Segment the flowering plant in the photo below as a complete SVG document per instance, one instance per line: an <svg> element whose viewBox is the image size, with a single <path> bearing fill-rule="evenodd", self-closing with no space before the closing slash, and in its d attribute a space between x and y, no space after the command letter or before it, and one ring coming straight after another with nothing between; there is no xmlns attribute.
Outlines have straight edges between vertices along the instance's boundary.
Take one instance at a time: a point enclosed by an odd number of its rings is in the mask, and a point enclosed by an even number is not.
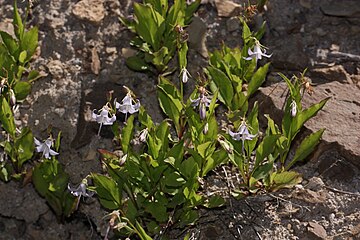
<svg viewBox="0 0 360 240"><path fill-rule="evenodd" d="M200 0L197 0L188 5L185 0L175 0L173 5L169 6L168 1L158 0L144 0L143 4L139 3L134 3L134 14L135 20L131 22L121 17L123 24L138 35L129 43L138 50L137 55L127 58L126 63L130 68L136 71L153 71L154 66L157 73L163 73L168 68L168 64L177 50L180 64L180 69L186 69L187 39L188 35L183 28L190 22L193 14L200 4ZM186 71L185 73L183 80L186 80Z"/></svg>

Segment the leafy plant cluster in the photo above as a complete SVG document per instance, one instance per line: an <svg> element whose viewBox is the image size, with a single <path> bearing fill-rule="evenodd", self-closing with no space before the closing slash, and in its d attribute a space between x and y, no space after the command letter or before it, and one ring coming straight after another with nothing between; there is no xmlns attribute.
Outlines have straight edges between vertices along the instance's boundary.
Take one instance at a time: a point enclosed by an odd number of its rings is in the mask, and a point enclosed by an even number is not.
<svg viewBox="0 0 360 240"><path fill-rule="evenodd" d="M40 195L45 198L60 219L71 215L77 208L82 197L90 197L95 193L103 207L110 211L108 232L112 229L119 235L149 239L153 236L163 237L170 227L182 227L195 223L199 217L198 208L210 208L222 206L226 202L221 196L209 194L203 189L209 173L223 164L234 165L242 178L236 189L232 189L232 195L237 198L265 191L273 191L299 183L302 177L290 168L297 162L304 160L313 150L323 134L324 128L309 135L300 143L293 156L289 154L293 141L305 123L322 109L328 98L303 110L301 102L305 89L304 76L288 78L280 73L290 90L285 105L284 114L280 127L267 115L267 126L260 126L258 119L258 103L251 105L249 100L266 79L270 63L260 66L260 59L272 57L266 54L266 48L259 43L264 33L264 25L256 32L252 32L243 20L242 47L231 49L225 45L210 54L209 65L203 70L204 74L196 80L196 87L187 100L184 96L183 88L190 76L187 70L187 37L186 26L199 5L199 0L189 4L182 0L175 0L172 5L166 0L144 0L143 3L134 3L134 21L121 20L137 35L130 44L138 50L137 55L127 59L127 66L136 71L151 71L158 74L157 94L160 107L167 118L156 124L128 87L127 94L120 103L110 97L104 107L93 113L92 118L100 124L99 135L103 125L111 125L116 144L115 151L99 149L102 164L106 170L105 174L91 173L75 188L68 184L69 178L56 157L60 147L60 132L54 140L49 130L50 137L43 142L36 139L29 128L17 129L14 118L15 106L27 97L30 91L32 82L41 76L36 70L29 71L29 62L35 53L37 45L37 27L26 31L15 2L14 9L14 19L15 37L0 31L2 41L0 45L1 108L0 117L2 132L0 146L0 178L8 182L12 176L19 178L23 172L22 165L35 157L34 152L42 152L42 156L32 166L32 181ZM181 76L177 85L165 77L175 70L169 70L170 61L177 55ZM225 109L227 125L220 127L215 112L219 108ZM124 124L116 121L117 111L126 114Z"/></svg>
<svg viewBox="0 0 360 240"><path fill-rule="evenodd" d="M236 166L242 178L237 189L232 190L233 197L241 197L261 191L272 191L295 185L301 181L300 175L290 169L293 164L306 158L318 143L324 130L313 133L304 140L297 149L293 158L287 159L292 146L292 142L306 121L315 115L326 103L327 99L306 109L302 109L301 102L303 85L300 78L295 77L289 79L281 75L288 85L290 92L286 105L281 128L267 115L268 124L266 128L259 126L258 117L258 105L249 106L249 100L266 79L269 63L258 67L260 57L270 57L259 41L264 33L264 25L258 32L252 33L246 23L243 21L242 48L231 49L224 45L221 50L217 50L210 55L209 66L204 69L205 75L197 80L197 86L188 99L184 99L182 77L180 77L180 89L162 74L158 75L158 101L167 118L157 125L142 106L137 117L138 124L135 123L135 115L130 116L122 128L113 127L115 138L119 140L122 156L106 150L100 150L102 162L107 170L107 175L92 173L94 189L103 206L112 211L118 224L110 224L121 235L137 234L141 239L150 239L150 236L162 236L169 226L181 228L198 220L198 207L212 208L225 204L224 198L216 195L208 196L203 192L207 174L222 164L231 164ZM138 46L154 46L154 40L156 35L156 49L167 48L166 36L182 35L173 28L167 28L158 36L159 28L145 26L143 21L139 21L146 16L171 16L172 9L186 9L184 0L175 1L169 12L163 11L153 14L148 13L168 1L158 0L135 5L135 22L127 26L139 26L133 28L141 45L134 45L143 51L138 56L129 58L128 65L137 71L146 69L132 67L129 62L144 63L139 58L146 59L146 53L153 52ZM220 129L214 110L221 105L228 110L226 116L228 123L227 129ZM160 74L166 67L169 59L173 57L176 51L170 51L168 57L146 62L157 66ZM132 144L132 140L138 137L136 133L140 133L143 143L140 148ZM187 16L183 12L179 11L179 16Z"/></svg>
<svg viewBox="0 0 360 240"><path fill-rule="evenodd" d="M68 180L68 176L63 170L61 165L53 155L49 147L53 145L53 141L51 137L46 142L42 143L35 138L29 127L24 127L20 129L16 125L14 116L21 104L30 93L31 89L31 83L42 76L37 70L32 70L30 66L30 62L36 52L38 44L38 31L37 27L33 27L27 30L25 25L29 9L29 5L23 21L20 15L15 0L13 19L14 34L12 35L4 31L0 31L1 40L0 45L0 105L1 109L0 114L1 129L0 138L0 179L7 182L13 179L21 180L24 176L24 181L30 176L32 176L32 180L40 195L46 198L49 204L59 217L64 216L69 216L74 209L75 198L67 190ZM43 152L39 162L32 164L35 157L39 158L33 153L38 152ZM58 151L60 146L60 132L54 148ZM24 163L31 163L28 168L24 168Z"/></svg>
<svg viewBox="0 0 360 240"><path fill-rule="evenodd" d="M1 156L0 169L0 178L4 181L9 181L11 177L19 177L15 174L21 173L23 164L32 158L34 149L33 134L27 126L20 130L16 128L14 117L14 112L16 112L20 103L25 99L30 92L31 88L31 82L40 77L39 71L29 69L29 62L36 51L38 40L38 31L36 27L26 30L23 22L20 16L15 1L14 8L14 18L13 16L14 36L4 31L0 31L1 40L0 45L0 105L1 109L0 114L1 127L4 132L0 136L0 152Z"/></svg>

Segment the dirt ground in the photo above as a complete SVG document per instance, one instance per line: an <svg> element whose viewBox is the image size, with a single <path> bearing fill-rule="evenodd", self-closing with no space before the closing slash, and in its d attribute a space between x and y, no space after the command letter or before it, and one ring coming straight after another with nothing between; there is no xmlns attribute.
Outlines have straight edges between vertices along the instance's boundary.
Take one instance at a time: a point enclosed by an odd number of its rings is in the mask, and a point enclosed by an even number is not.
<svg viewBox="0 0 360 240"><path fill-rule="evenodd" d="M325 115L314 120L317 126L325 125L331 140L325 138L309 161L294 168L302 174L303 182L292 189L250 197L240 200L228 198L226 206L220 209L200 210L201 218L196 224L185 229L173 229L169 231L169 239L183 239L186 233L191 233L191 239L257 239L261 240L304 239L360 239L360 130L351 126L360 126L360 105L358 96L360 91L360 7L357 0L335 1L327 0L270 0L265 11L254 18L251 27L255 30L265 20L267 31L262 42L268 49L268 53L273 53L270 73L264 87L256 97L267 101L266 91L280 81L277 75L279 71L289 76L309 68L308 76L313 81L315 90L330 83L329 91L340 95L340 89L347 98L353 117L342 120L334 126L327 123L326 119L344 116L342 108L324 108ZM163 118L156 99L156 81L146 74L133 72L126 67L125 58L131 51L129 42L133 35L119 22L119 16L131 16L133 0L40 0L35 2L28 22L39 27L39 52L32 66L41 70L46 76L35 82L31 94L20 109L17 124L28 124L37 138L45 138L47 126L52 125L54 130L61 130L63 135L59 160L69 174L72 183L77 184L91 172L103 172L96 152L97 148L112 149L111 132L104 128L101 140L95 138L98 128L97 124L90 121L90 114L93 108L99 108L105 103L107 91L112 90L120 100L125 94L121 85L126 85L135 92L155 120L159 122ZM107 226L103 218L107 213L95 198L82 202L78 211L64 223L59 223L53 213L30 183L24 187L14 181L6 184L0 182L0 239L75 239L103 239ZM222 41L231 47L240 45L242 28L236 17L239 1L208 1L203 2L192 25L188 28L190 36L189 69L193 76L207 63L207 53L220 48ZM210 191L229 192L228 179L236 179L230 166L217 168L206 180L214 184ZM11 32L12 10L12 0L0 0L0 29ZM280 110L276 103L281 94L273 94L266 109L267 113L276 115ZM185 91L190 93L194 85L187 84ZM355 140L346 140L342 133L346 133ZM312 126L308 125L306 131L312 131Z"/></svg>

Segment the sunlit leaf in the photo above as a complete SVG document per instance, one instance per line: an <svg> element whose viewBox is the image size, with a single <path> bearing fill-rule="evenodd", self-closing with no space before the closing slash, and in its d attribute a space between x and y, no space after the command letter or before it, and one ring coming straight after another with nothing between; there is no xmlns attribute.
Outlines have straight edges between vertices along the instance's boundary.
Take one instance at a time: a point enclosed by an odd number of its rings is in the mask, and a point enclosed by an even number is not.
<svg viewBox="0 0 360 240"><path fill-rule="evenodd" d="M258 69L252 77L248 85L247 95L247 99L248 98L257 91L260 86L262 85L266 78L266 74L267 74L270 63L268 63Z"/></svg>
<svg viewBox="0 0 360 240"><path fill-rule="evenodd" d="M16 128L13 114L9 105L5 98L6 97L0 96L0 104L1 108L0 115L0 119L2 126L3 130L4 128L6 132L8 132L14 139L15 135Z"/></svg>
<svg viewBox="0 0 360 240"><path fill-rule="evenodd" d="M286 166L286 170L290 169L296 162L304 160L308 155L312 153L315 148L318 144L322 136L325 129L322 129L318 131L311 134L304 139L303 140L297 149L293 158L290 163Z"/></svg>
<svg viewBox="0 0 360 240"><path fill-rule="evenodd" d="M31 90L31 84L28 82L23 81L19 81L18 83L17 81L13 89L16 97L17 101L21 101L25 100L26 97L30 94Z"/></svg>
<svg viewBox="0 0 360 240"><path fill-rule="evenodd" d="M112 179L108 177L102 175L96 174L92 174L92 178L94 182L96 192L99 198L101 205L106 208L110 210L114 210L120 208L121 204L121 189L119 189L117 183Z"/></svg>

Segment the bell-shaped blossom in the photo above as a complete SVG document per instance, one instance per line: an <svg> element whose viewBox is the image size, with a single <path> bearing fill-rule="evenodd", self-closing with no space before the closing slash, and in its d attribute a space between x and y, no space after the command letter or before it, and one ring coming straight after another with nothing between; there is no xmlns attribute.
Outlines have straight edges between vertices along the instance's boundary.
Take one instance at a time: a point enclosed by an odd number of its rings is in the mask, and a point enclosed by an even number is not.
<svg viewBox="0 0 360 240"><path fill-rule="evenodd" d="M132 114L139 111L140 105L140 101L138 100L135 101L132 96L131 91L126 87L125 87L128 91L128 92L124 98L122 99L121 103L118 103L115 99L115 106L120 112L126 114L125 119L127 119L127 113Z"/></svg>
<svg viewBox="0 0 360 240"><path fill-rule="evenodd" d="M273 54L267 55L266 53L266 49L260 45L259 41L256 41L253 49L252 51L249 47L248 52L248 54L249 56L243 59L249 60L256 59L256 62L264 57L270 58L272 55Z"/></svg>
<svg viewBox="0 0 360 240"><path fill-rule="evenodd" d="M180 73L182 82L185 83L187 83L189 78L191 77L191 76L187 69L185 67L183 68L182 69Z"/></svg>
<svg viewBox="0 0 360 240"><path fill-rule="evenodd" d="M239 128L237 132L232 132L230 129L229 132L230 136L235 140L238 141L253 140L257 135L250 134L250 133L247 127L245 122L242 122L242 123Z"/></svg>
<svg viewBox="0 0 360 240"><path fill-rule="evenodd" d="M295 101L296 100L292 100L292 101L290 105L291 108L290 111L292 117L295 117L297 113L297 105Z"/></svg>
<svg viewBox="0 0 360 240"><path fill-rule="evenodd" d="M75 187L71 187L69 183L68 185L68 189L72 195L78 198L77 205L76 204L76 208L77 210L80 200L80 199L82 196L85 197L92 197L94 194L94 192L88 190L87 187L88 187L87 180L85 179L83 179L79 186Z"/></svg>
<svg viewBox="0 0 360 240"><path fill-rule="evenodd" d="M116 121L116 117L115 115L111 115L109 118L109 110L107 106L105 106L97 112L99 113L97 115L96 113L96 109L93 110L92 117L96 122L100 124L99 131L98 130L98 135L100 135L100 133L102 125L111 125Z"/></svg>
<svg viewBox="0 0 360 240"><path fill-rule="evenodd" d="M36 150L37 152L41 152L43 153L43 157L48 158L46 159L51 159L51 156L54 156L60 154L51 149L51 148L53 141L51 138L46 139L44 142L40 142L38 139L34 138L34 141L36 146Z"/></svg>
<svg viewBox="0 0 360 240"><path fill-rule="evenodd" d="M199 111L200 119L203 120L206 118L206 108L210 106L211 101L212 97L207 95L204 93L200 93L200 96L196 99L194 100L190 99L193 107L199 107Z"/></svg>
<svg viewBox="0 0 360 240"><path fill-rule="evenodd" d="M234 140L239 141L241 140L242 142L242 149L243 155L245 152L244 147L244 143L246 140L250 140L250 141L254 139L257 135L256 133L255 135L250 133L248 128L246 125L245 121L243 121L238 129L238 131L237 132L233 132L230 130L229 129L229 134Z"/></svg>

